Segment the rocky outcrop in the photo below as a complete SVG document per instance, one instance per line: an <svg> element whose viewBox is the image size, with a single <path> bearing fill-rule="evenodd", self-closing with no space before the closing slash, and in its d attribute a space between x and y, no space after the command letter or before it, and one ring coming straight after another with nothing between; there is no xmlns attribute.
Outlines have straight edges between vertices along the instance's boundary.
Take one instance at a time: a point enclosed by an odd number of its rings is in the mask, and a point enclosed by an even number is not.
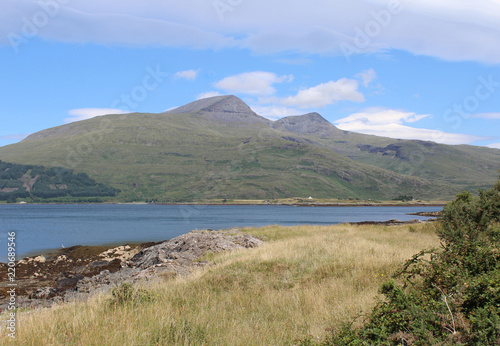
<svg viewBox="0 0 500 346"><path fill-rule="evenodd" d="M263 243L262 241L250 235L244 235L237 229L219 232L209 231L193 231L189 233L175 238L169 241L144 249L133 257L131 261L132 265L139 268L144 269L154 266L168 264L174 264L178 266L188 266L208 252L217 253L238 248L244 248L255 247Z"/></svg>
<svg viewBox="0 0 500 346"><path fill-rule="evenodd" d="M230 250L255 247L263 244L262 240L244 233L237 229L221 231L204 230L191 232L161 243L150 243L139 245L128 245L105 249L101 247L75 247L64 249L52 256L39 256L18 261L16 268L16 277L18 300L18 306L48 306L55 302L85 299L91 294L108 291L124 282L132 282L152 279L160 275L179 276L189 275L193 268L214 264L208 261L199 260L207 253L218 253ZM5 308L7 303L7 265L0 263L0 308Z"/></svg>

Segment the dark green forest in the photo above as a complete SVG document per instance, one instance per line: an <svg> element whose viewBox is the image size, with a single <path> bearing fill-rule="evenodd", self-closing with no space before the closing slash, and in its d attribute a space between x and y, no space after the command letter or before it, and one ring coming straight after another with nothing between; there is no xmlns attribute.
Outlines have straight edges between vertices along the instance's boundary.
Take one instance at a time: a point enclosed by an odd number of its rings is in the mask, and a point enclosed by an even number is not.
<svg viewBox="0 0 500 346"><path fill-rule="evenodd" d="M60 167L47 168L43 166L27 165L17 164L4 162L0 160L0 201L15 202L19 199L30 199L35 201L39 200L59 198L65 198L69 200L81 198L77 201L83 201L89 197L110 197L115 196L121 191L119 190L97 182L89 177L86 173L81 173L75 174L72 170ZM90 201L100 201L95 198Z"/></svg>

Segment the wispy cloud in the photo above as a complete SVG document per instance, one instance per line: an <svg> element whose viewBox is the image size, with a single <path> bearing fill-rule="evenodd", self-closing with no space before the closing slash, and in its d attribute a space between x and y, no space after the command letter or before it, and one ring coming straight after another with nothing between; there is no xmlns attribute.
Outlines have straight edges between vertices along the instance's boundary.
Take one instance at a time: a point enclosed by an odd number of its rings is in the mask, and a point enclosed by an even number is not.
<svg viewBox="0 0 500 346"><path fill-rule="evenodd" d="M490 113L478 113L471 116L471 117L476 118L487 119L491 120L492 119L496 119L500 120L500 112L492 112Z"/></svg>
<svg viewBox="0 0 500 346"><path fill-rule="evenodd" d="M251 109L256 113L271 120L276 120L282 118L286 116L302 114L302 112L293 108L286 107L280 106L254 106L250 105Z"/></svg>
<svg viewBox="0 0 500 346"><path fill-rule="evenodd" d="M75 109L68 111L68 115L70 115L70 117L64 119L64 123L69 123L89 119L98 116L106 115L111 114L122 114L127 113L122 110L118 109L104 108L78 108L80 109Z"/></svg>
<svg viewBox="0 0 500 346"><path fill-rule="evenodd" d="M500 143L490 143L492 144L488 144L487 147L493 148L496 149L500 149Z"/></svg>
<svg viewBox="0 0 500 346"><path fill-rule="evenodd" d="M184 71L180 71L175 74L175 78L185 79L187 80L191 80L191 81L196 79L198 75L199 71L197 70L188 70Z"/></svg>
<svg viewBox="0 0 500 346"><path fill-rule="evenodd" d="M196 100L198 100L211 97L219 96L223 95L222 94L216 91L209 91L199 94L196 98Z"/></svg>
<svg viewBox="0 0 500 346"><path fill-rule="evenodd" d="M205 48L238 47L260 52L291 52L342 54L340 47L342 43L352 44L358 34L368 26L376 29L377 35L372 35L362 53L372 52L380 53L393 49L450 60L473 60L492 63L500 63L500 22L498 18L500 4L499 0L420 0L399 1L401 11L387 14L389 1L383 0L352 1L348 0L327 1L317 0L302 2L253 0L241 6L227 2L230 9L223 23L213 5L213 1L198 0L186 1L166 1L148 2L148 6L133 0L87 0L66 2L60 8L56 16L50 18L50 24L37 32L41 38L54 41L125 45L157 46ZM40 4L31 0L3 0L0 16L0 32L22 35L23 18L31 18L42 10ZM12 44L6 34L0 36L0 44L7 45Z"/></svg>
<svg viewBox="0 0 500 346"><path fill-rule="evenodd" d="M380 125L397 124L401 125L405 122L412 123L416 122L430 116L429 114L418 115L414 113L380 107L371 107L357 113L351 114L350 116L337 120L337 124L353 124L357 123L369 125Z"/></svg>
<svg viewBox="0 0 500 346"><path fill-rule="evenodd" d="M371 82L378 77L374 69L371 68L371 69L366 70L361 72L356 75L357 78L361 79L362 82L365 87L368 87Z"/></svg>
<svg viewBox="0 0 500 346"><path fill-rule="evenodd" d="M281 59L277 59L276 62L284 64L295 65L305 65L313 63L313 60L305 58L283 58Z"/></svg>
<svg viewBox="0 0 500 346"><path fill-rule="evenodd" d="M4 135L0 136L0 140L10 140L19 141L24 139L30 135L31 134L11 134L9 135Z"/></svg>
<svg viewBox="0 0 500 346"><path fill-rule="evenodd" d="M465 134L447 133L436 129L415 128L404 124L407 123L414 123L431 116L427 114L418 114L397 110L381 108L369 108L336 121L334 125L343 130L393 138L406 139L414 139L432 141L440 143L453 145L460 144L470 144L477 141L486 139L483 137Z"/></svg>
<svg viewBox="0 0 500 346"><path fill-rule="evenodd" d="M293 80L293 75L284 75L280 76L271 72L255 71L253 72L248 72L226 77L215 84L215 87L224 90L229 93L237 93L253 95L273 95L277 90L272 86L275 84Z"/></svg>

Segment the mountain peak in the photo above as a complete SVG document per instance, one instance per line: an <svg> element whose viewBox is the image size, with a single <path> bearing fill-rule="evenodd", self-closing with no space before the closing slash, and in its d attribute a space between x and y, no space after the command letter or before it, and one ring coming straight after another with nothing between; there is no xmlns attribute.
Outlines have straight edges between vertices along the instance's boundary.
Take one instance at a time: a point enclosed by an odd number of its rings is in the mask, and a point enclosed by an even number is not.
<svg viewBox="0 0 500 346"><path fill-rule="evenodd" d="M327 124L330 124L327 120L318 113L316 112L311 112L313 113L308 113L304 115L298 116L298 118L301 118L306 119L310 121L315 122Z"/></svg>
<svg viewBox="0 0 500 346"><path fill-rule="evenodd" d="M215 97L211 98L212 103L206 107L202 109L202 111L213 112L242 113L253 113L255 114L247 104L237 97L232 95L225 96Z"/></svg>
<svg viewBox="0 0 500 346"><path fill-rule="evenodd" d="M181 114L185 113L206 112L215 112L238 113L253 113L249 106L236 96L230 95L226 95L222 96L218 96L201 99L187 104L169 111L166 113L176 113Z"/></svg>
<svg viewBox="0 0 500 346"><path fill-rule="evenodd" d="M291 116L285 117L274 122L273 126L274 128L302 134L334 134L339 131L336 127L329 122L319 114L315 112L297 116Z"/></svg>
<svg viewBox="0 0 500 346"><path fill-rule="evenodd" d="M256 114L247 104L237 97L233 95L227 95L223 96L218 96L201 99L169 111L165 113L183 114L190 113L204 114L212 120L218 121L231 122L260 123L269 123L268 120Z"/></svg>

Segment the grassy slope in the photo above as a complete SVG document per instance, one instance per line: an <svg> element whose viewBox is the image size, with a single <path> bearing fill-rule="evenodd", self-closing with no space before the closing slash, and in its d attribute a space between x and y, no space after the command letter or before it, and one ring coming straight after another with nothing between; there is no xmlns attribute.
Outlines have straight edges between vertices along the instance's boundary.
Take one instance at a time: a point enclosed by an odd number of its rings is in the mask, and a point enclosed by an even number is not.
<svg viewBox="0 0 500 346"><path fill-rule="evenodd" d="M446 195L450 189L457 193L463 190L470 190L487 189L497 180L500 167L500 150L474 146L462 145L453 146L413 140L402 140L359 134L351 132L338 132L336 136L327 137L313 136L305 136L312 141L358 162L374 166L402 174L419 177L427 180L442 188L440 192L442 196L451 197ZM360 145L370 146L372 150L360 150Z"/></svg>
<svg viewBox="0 0 500 346"><path fill-rule="evenodd" d="M435 192L444 190L448 195L453 193L452 189L431 184L419 178L409 177L350 160L330 150L307 143L298 143L285 138L291 134L275 130L264 123L244 126L238 123L215 123L202 115L154 114L133 114L101 117L44 131L42 139L26 140L17 144L0 148L0 159L7 161L51 165L61 165L88 173L93 178L121 189L123 199L137 199L154 198L166 201L193 201L214 198L227 198L264 199L290 197L346 198L350 197L365 198L390 199L402 194L409 194L421 199L437 197Z"/></svg>
<svg viewBox="0 0 500 346"><path fill-rule="evenodd" d="M322 336L327 333L325 329L338 327L340 323L348 321L360 312L369 312L374 303L379 285L407 259L421 250L439 244L432 225L422 225L394 227L338 225L334 226L300 226L290 227L272 226L244 231L266 238L267 242L262 247L206 256L218 265L198 270L192 277L174 279L166 277L143 287L155 296L155 301L111 308L107 302L110 296L100 296L87 303L73 303L24 315L19 319L17 341L24 344L46 344L127 345L169 344L184 345L267 345L288 344L307 335Z"/></svg>

